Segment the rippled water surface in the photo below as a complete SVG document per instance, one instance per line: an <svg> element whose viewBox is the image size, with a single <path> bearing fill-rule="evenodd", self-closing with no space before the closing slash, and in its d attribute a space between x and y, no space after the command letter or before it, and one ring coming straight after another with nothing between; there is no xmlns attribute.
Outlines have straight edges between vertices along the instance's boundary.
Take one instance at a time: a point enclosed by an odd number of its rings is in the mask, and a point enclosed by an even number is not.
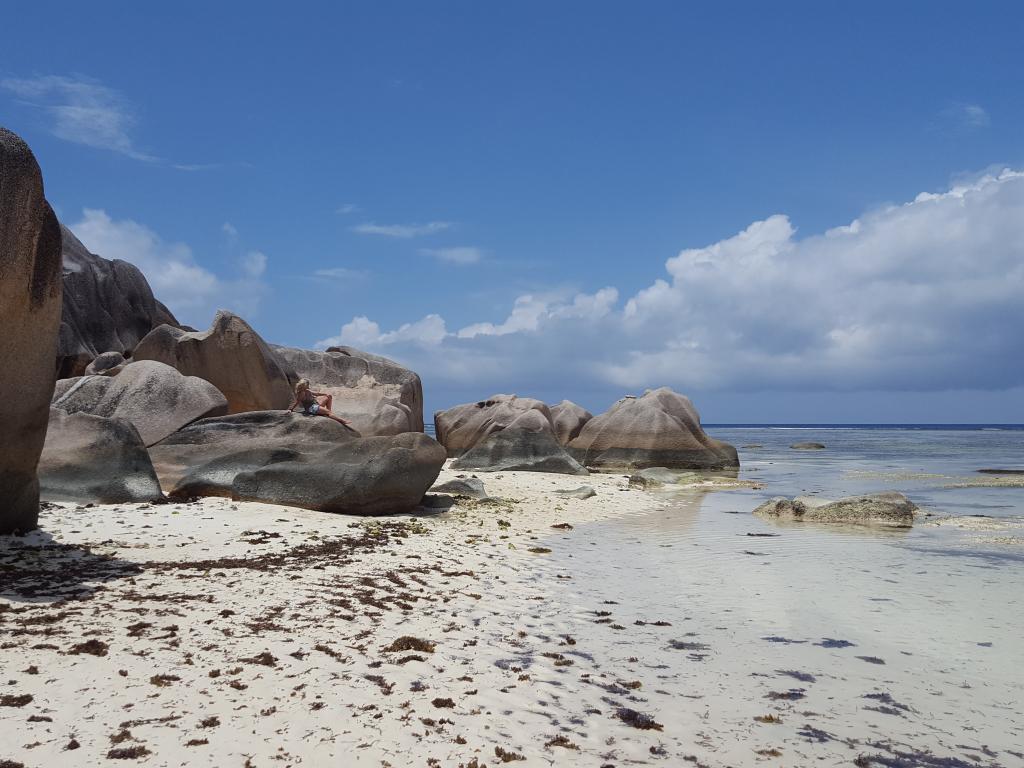
<svg viewBox="0 0 1024 768"><path fill-rule="evenodd" d="M743 447L741 476L765 483L764 490L663 494L666 505L658 511L590 525L552 539L561 556L546 567L563 572L559 605L579 606L578 620L605 604L620 631L609 634L613 658L639 658L651 680L643 689L661 691L645 702L663 718L672 718L701 755L743 765L764 758L756 750L779 749L784 765L849 764L860 755L874 757L879 765L984 766L1024 765L1024 487L945 487L988 467L1024 467L1024 431L985 431L710 429L713 435ZM877 490L902 490L929 513L907 531L769 522L749 514L765 498L812 493L831 498ZM787 446L804 440L825 443L824 451L794 451ZM766 726L755 717L778 716L783 722Z"/></svg>

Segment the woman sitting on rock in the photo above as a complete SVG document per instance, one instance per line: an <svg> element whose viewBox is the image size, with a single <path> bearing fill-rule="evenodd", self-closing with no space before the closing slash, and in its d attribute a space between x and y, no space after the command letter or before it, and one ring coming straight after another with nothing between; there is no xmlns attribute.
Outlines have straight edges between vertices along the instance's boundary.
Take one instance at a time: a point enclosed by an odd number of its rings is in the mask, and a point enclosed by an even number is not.
<svg viewBox="0 0 1024 768"><path fill-rule="evenodd" d="M343 425L348 426L348 421L334 415L330 409L334 399L330 394L315 392L310 389L310 384L307 379L303 378L297 382L295 389L295 397L293 402L287 410L292 411L297 406L301 406L304 415L319 415L328 417Z"/></svg>

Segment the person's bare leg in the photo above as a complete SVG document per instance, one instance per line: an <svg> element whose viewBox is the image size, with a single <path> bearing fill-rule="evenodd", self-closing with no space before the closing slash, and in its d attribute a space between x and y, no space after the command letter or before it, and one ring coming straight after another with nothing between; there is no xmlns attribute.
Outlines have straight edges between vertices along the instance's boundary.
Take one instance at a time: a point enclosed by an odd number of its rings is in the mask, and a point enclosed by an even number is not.
<svg viewBox="0 0 1024 768"><path fill-rule="evenodd" d="M318 411L319 415L322 415L332 419L339 423L343 425L348 426L348 422L339 417L334 415L329 409L321 407Z"/></svg>

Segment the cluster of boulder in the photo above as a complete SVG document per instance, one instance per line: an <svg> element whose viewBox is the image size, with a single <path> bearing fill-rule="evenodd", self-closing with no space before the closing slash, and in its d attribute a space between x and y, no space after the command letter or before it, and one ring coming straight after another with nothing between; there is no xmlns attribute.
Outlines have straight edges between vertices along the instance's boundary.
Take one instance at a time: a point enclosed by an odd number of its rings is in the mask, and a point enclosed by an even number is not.
<svg viewBox="0 0 1024 768"><path fill-rule="evenodd" d="M270 345L241 317L221 310L205 332L184 326L155 297L143 274L133 265L91 253L54 215L44 196L40 169L28 146L14 134L0 128L0 334L0 421L6 428L0 451L0 533L28 530L36 526L40 498L83 503L147 502L209 495L285 504L333 512L381 514L409 511L421 501L449 457L457 470L522 470L585 475L590 470L634 470L652 466L710 469L738 466L735 448L707 437L690 400L665 388L623 399L598 417L568 400L550 407L541 401L502 394L435 414L436 441L424 433L422 384L418 375L393 361L348 347L332 347L323 352ZM288 413L299 379L333 398L333 406L351 425Z"/></svg>
<svg viewBox="0 0 1024 768"><path fill-rule="evenodd" d="M597 417L568 400L549 407L541 401L509 395L495 395L486 400L462 405L435 414L435 433L450 457L455 457L452 468L485 471L517 470L587 474L588 469L603 471L631 471L652 467L711 470L739 467L736 448L708 436L701 427L699 416L691 401L667 388L649 390L639 397L625 397Z"/></svg>

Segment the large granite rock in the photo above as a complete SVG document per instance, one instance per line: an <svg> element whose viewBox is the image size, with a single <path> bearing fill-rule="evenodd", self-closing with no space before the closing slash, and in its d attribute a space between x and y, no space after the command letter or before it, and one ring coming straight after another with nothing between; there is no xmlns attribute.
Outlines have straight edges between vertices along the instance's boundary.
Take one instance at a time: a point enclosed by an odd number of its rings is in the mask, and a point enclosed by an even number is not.
<svg viewBox="0 0 1024 768"><path fill-rule="evenodd" d="M571 457L554 436L550 424L539 411L531 410L526 412L506 428L493 432L452 462L452 469L470 469L480 471L529 471L581 475L589 474L587 470Z"/></svg>
<svg viewBox="0 0 1024 768"><path fill-rule="evenodd" d="M561 445L565 446L579 435L586 423L594 417L591 413L572 401L564 400L556 405L550 407L551 422L556 437Z"/></svg>
<svg viewBox="0 0 1024 768"><path fill-rule="evenodd" d="M551 412L542 401L510 395L499 394L485 400L456 406L445 411L436 412L434 417L437 440L445 447L450 457L458 457L479 443L492 433L503 430L529 411L538 412L551 430Z"/></svg>
<svg viewBox="0 0 1024 768"><path fill-rule="evenodd" d="M620 400L606 412L589 420L568 447L573 456L587 467L605 470L628 470L656 467L699 469L721 469L740 465L736 449L728 444L709 437L701 427L698 413L689 399L666 388L647 391L642 397L627 397Z"/></svg>
<svg viewBox="0 0 1024 768"><path fill-rule="evenodd" d="M94 375L115 376L123 370L128 362L120 352L113 351L109 351L100 354L89 363L85 370L83 375Z"/></svg>
<svg viewBox="0 0 1024 768"><path fill-rule="evenodd" d="M155 360L171 366L186 376L197 376L215 385L227 397L229 413L288 408L293 398L293 390L287 372L267 343L241 318L229 312L219 310L209 330L202 332L188 331L169 325L160 325L138 343L133 354L135 360Z"/></svg>
<svg viewBox="0 0 1024 768"><path fill-rule="evenodd" d="M44 443L49 413L49 403L55 380L54 362L61 309L61 236L59 224L44 195L41 171L30 149L18 136L0 126L0 430L0 534L27 532L37 526L39 504L37 466Z"/></svg>
<svg viewBox="0 0 1024 768"><path fill-rule="evenodd" d="M358 432L365 436L398 434L405 432L423 432L423 392L420 377L396 362L349 347L334 347L325 353L287 347L271 346L287 371L294 371L295 377L308 379L313 390L330 394L333 398L332 411L351 423Z"/></svg>
<svg viewBox="0 0 1024 768"><path fill-rule="evenodd" d="M167 308L155 298L149 285L142 273L135 265L119 260L109 260L90 252L67 227L62 226L63 304L57 355L58 378L68 378L82 375L90 362L104 352L130 353L144 336L161 324L177 326L178 322Z"/></svg>
<svg viewBox="0 0 1024 768"><path fill-rule="evenodd" d="M54 391L53 406L70 413L82 413L126 420L136 427L145 445L149 446L198 419L226 414L227 401L218 389L205 380L192 376L185 376L163 363L147 360L132 363L116 376L88 376L60 380Z"/></svg>
<svg viewBox="0 0 1024 768"><path fill-rule="evenodd" d="M438 476L447 456L437 442L422 433L406 433L390 436L358 437L352 430L331 420L275 411L246 413L200 421L173 435L152 449L153 462L166 486L172 482L170 497L224 496L239 500L275 503L328 512L368 515L405 513L416 507Z"/></svg>
<svg viewBox="0 0 1024 768"><path fill-rule="evenodd" d="M752 511L754 515L770 519L801 522L837 523L897 527L911 527L918 508L903 494L897 491L844 498L834 501L805 497L798 497L792 500L780 497L767 501Z"/></svg>
<svg viewBox="0 0 1024 768"><path fill-rule="evenodd" d="M146 448L138 432L130 422L121 419L109 418L82 413L69 414L57 408L51 408L46 440L39 464L40 496L45 500L103 504L157 501L163 498L158 480Z"/></svg>

